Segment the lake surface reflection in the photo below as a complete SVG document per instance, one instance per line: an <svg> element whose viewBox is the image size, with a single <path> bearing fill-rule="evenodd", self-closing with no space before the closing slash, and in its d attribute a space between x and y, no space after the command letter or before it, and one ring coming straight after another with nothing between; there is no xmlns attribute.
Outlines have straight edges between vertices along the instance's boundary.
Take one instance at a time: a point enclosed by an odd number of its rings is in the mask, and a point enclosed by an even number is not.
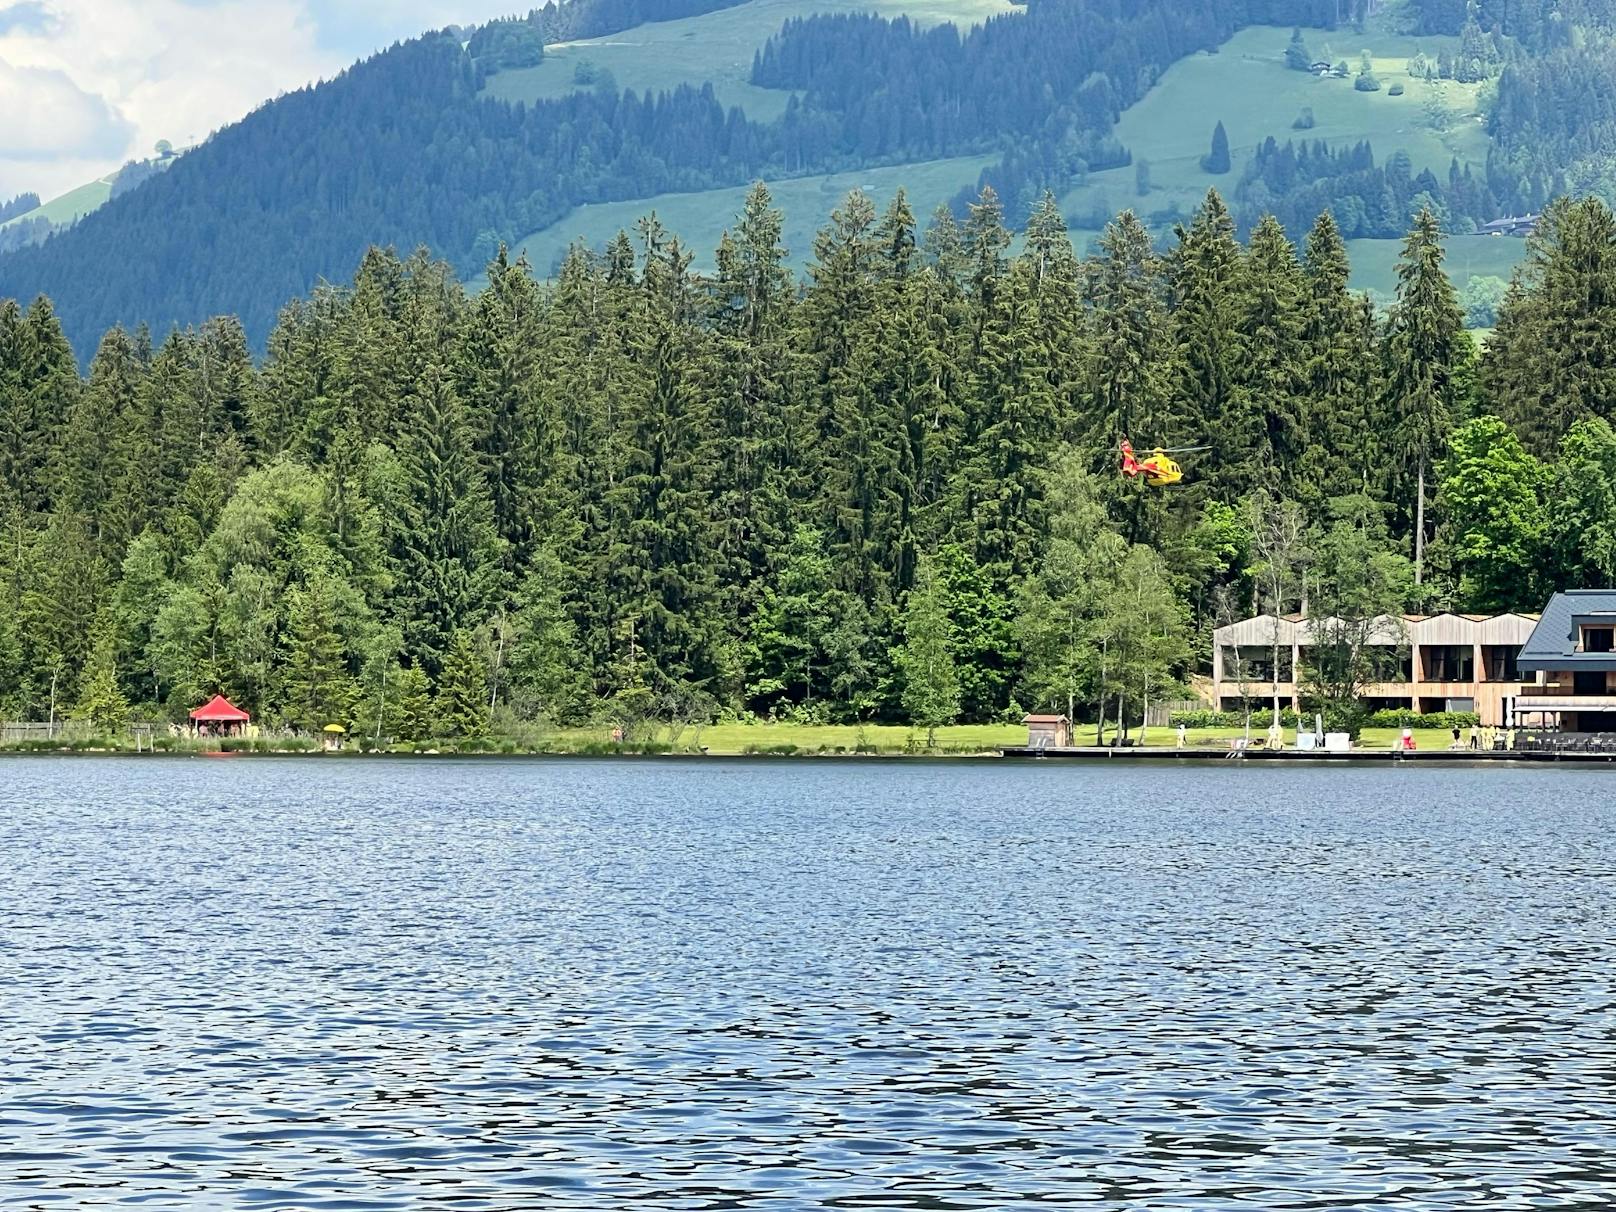
<svg viewBox="0 0 1616 1212"><path fill-rule="evenodd" d="M1483 769L1197 769L989 764L212 761L6 760L0 771L0 1204L19 1207L556 1209L845 1207L1374 1208L1606 1209L1616 1197L1616 806L1616 778L1599 772Z"/></svg>

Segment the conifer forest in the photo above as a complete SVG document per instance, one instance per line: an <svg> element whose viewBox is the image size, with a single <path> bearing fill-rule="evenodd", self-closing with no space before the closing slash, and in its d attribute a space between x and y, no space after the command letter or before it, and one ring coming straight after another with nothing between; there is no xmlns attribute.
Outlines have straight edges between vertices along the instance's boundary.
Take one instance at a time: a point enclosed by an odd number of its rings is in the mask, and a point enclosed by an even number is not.
<svg viewBox="0 0 1616 1212"><path fill-rule="evenodd" d="M1144 702L1176 697L1207 661L1212 627L1261 609L1363 617L1385 610L1538 608L1549 588L1610 584L1616 575L1616 389L1616 219L1600 201L1555 201L1545 214L1484 350L1464 327L1435 218L1422 212L1406 236L1395 301L1384 311L1349 290L1345 243L1328 213L1297 240L1266 218L1244 243L1216 193L1161 251L1133 213L1121 214L1082 258L1047 197L1015 239L991 189L958 222L948 208L919 223L901 196L883 213L855 192L827 219L802 277L789 270L779 213L760 184L718 249L710 274L652 217L599 253L577 248L551 283L499 252L475 294L427 253L368 252L351 281L284 302L261 359L230 316L153 341L144 329L106 331L83 375L48 298L0 304L0 708L11 718L175 719L219 691L271 724L314 731L331 722L398 739L484 735L521 722L649 724L722 717L939 723L999 720L1040 708L1136 719ZM1182 484L1156 488L1118 474L1121 439L1141 450L1185 447Z"/></svg>

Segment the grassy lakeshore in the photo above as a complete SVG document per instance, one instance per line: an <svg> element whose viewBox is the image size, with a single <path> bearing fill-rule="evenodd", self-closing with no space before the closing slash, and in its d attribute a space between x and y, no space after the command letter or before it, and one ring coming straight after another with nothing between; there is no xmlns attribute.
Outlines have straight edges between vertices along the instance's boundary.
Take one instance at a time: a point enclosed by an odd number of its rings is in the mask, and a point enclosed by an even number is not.
<svg viewBox="0 0 1616 1212"><path fill-rule="evenodd" d="M673 734L666 727L613 742L610 726L540 731L468 741L448 739L377 746L359 737L350 738L337 756L372 754L407 756L487 755L652 756L662 754L725 756L980 756L1027 744L1027 729L1018 725L959 725L937 729L935 748L927 749L925 731L901 725L817 725L770 723L688 726ZM20 741L0 744L0 753L203 754L218 753L329 756L318 740L300 737L264 737L235 739L156 738L137 742L128 737ZM1239 728L1199 728L1186 732L1188 748L1224 750L1245 732ZM1177 745L1176 729L1152 728L1131 733L1132 744L1169 750ZM1392 750L1401 734L1397 728L1364 729L1357 748L1367 750ZM1419 750L1446 750L1453 739L1447 730L1419 729L1414 733ZM1073 740L1083 746L1097 743L1092 725L1078 727ZM1286 729L1284 747L1295 747L1296 730ZM1266 730L1253 728L1251 738L1266 742ZM1115 743L1115 731L1107 728L1105 743Z"/></svg>

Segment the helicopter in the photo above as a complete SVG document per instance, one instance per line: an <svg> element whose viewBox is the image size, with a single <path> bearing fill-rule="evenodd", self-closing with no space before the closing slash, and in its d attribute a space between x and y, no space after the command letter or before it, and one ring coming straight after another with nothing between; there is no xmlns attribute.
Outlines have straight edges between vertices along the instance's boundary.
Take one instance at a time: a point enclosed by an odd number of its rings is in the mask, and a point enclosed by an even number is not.
<svg viewBox="0 0 1616 1212"><path fill-rule="evenodd" d="M1183 478L1182 468L1169 456L1173 454L1198 452L1208 450L1208 445L1173 448L1155 447L1151 453L1142 459L1137 457L1131 444L1126 438L1120 443L1121 473L1131 478L1143 477L1146 484L1155 487L1164 487L1178 484Z"/></svg>

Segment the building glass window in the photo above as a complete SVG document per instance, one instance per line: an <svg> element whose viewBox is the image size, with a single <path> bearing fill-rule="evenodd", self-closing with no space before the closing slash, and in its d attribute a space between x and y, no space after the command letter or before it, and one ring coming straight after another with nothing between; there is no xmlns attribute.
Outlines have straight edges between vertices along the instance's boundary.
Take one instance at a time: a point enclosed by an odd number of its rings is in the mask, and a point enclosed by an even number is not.
<svg viewBox="0 0 1616 1212"><path fill-rule="evenodd" d="M1468 682L1474 680L1474 650L1468 646L1444 645L1440 646L1432 645L1424 648L1425 681L1434 682Z"/></svg>
<svg viewBox="0 0 1616 1212"><path fill-rule="evenodd" d="M1226 683L1272 683L1275 679L1274 650L1270 647L1244 646L1224 646L1222 676ZM1277 680L1283 682L1292 681L1291 648L1286 645L1280 647Z"/></svg>
<svg viewBox="0 0 1616 1212"><path fill-rule="evenodd" d="M1602 671L1578 671L1573 674L1573 692L1578 695L1603 695L1606 690L1606 674Z"/></svg>
<svg viewBox="0 0 1616 1212"><path fill-rule="evenodd" d="M1521 681L1518 666L1519 646L1499 645L1487 647L1484 652L1488 680L1495 681Z"/></svg>

